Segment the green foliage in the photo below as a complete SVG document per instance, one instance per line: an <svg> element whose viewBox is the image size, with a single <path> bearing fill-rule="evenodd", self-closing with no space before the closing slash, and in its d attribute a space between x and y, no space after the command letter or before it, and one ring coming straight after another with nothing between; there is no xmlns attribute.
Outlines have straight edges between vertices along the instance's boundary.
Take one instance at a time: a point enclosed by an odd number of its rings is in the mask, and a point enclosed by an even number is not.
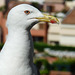
<svg viewBox="0 0 75 75"><path fill-rule="evenodd" d="M34 44L34 48L38 50L40 52L42 52L44 49L45 48L49 47L48 48L50 47L45 43L40 42L39 44L39 42L35 42Z"/></svg>
<svg viewBox="0 0 75 75"><path fill-rule="evenodd" d="M61 71L66 71L75 72L75 59L73 58L62 58L64 59L59 59L51 64L48 63L47 60L43 59L39 59L35 61L35 63L40 71L40 74L48 74L50 70ZM45 67L41 69L42 64L44 66Z"/></svg>
<svg viewBox="0 0 75 75"><path fill-rule="evenodd" d="M2 43L0 43L0 50L1 50L4 44Z"/></svg>
<svg viewBox="0 0 75 75"><path fill-rule="evenodd" d="M64 46L58 45L49 45L45 43L39 42L34 42L34 48L38 50L39 52L43 52L44 50L44 48L48 48L56 50L61 50L64 51L62 50L66 51L64 50L71 51L75 51L75 47Z"/></svg>
<svg viewBox="0 0 75 75"><path fill-rule="evenodd" d="M1 6L3 7L0 7L0 11L4 11L6 7L5 6Z"/></svg>
<svg viewBox="0 0 75 75"><path fill-rule="evenodd" d="M47 70L40 70L40 74L48 74L50 72Z"/></svg>
<svg viewBox="0 0 75 75"><path fill-rule="evenodd" d="M53 63L52 66L52 70L67 71L69 71L74 72L75 64L75 59L59 59Z"/></svg>
<svg viewBox="0 0 75 75"><path fill-rule="evenodd" d="M66 65L70 65L74 63L75 63L75 59L69 59L65 58L67 59L61 58L63 59L59 59L52 64L59 64L64 65L62 64Z"/></svg>
<svg viewBox="0 0 75 75"><path fill-rule="evenodd" d="M40 74L48 74L50 70L50 65L47 60L43 59L37 59L39 60L35 60L35 62L34 62L40 71ZM40 67L44 66L43 67L43 68Z"/></svg>

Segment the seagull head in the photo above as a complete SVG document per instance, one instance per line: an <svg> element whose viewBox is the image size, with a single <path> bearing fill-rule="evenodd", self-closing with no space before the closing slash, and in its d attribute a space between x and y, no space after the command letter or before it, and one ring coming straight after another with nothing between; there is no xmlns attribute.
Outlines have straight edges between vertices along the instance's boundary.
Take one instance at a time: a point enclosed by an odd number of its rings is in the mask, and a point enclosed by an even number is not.
<svg viewBox="0 0 75 75"><path fill-rule="evenodd" d="M7 18L7 25L8 29L15 29L22 28L27 30L28 29L29 30L37 23L41 21L47 22L51 22L49 21L56 23L58 22L58 19L52 16L47 15L43 15L38 9L30 5L26 4L21 4L17 6L16 6L10 10L10 11ZM53 21L50 20L55 20Z"/></svg>

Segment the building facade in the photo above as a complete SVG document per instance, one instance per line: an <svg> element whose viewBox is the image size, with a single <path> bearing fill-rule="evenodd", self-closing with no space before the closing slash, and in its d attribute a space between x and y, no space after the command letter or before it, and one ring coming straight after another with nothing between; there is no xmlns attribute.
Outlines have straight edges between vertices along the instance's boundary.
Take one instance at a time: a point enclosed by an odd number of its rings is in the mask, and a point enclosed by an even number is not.
<svg viewBox="0 0 75 75"><path fill-rule="evenodd" d="M55 12L62 11L64 9L65 5L65 1L63 0L45 0L43 8L44 11L49 12Z"/></svg>
<svg viewBox="0 0 75 75"><path fill-rule="evenodd" d="M61 24L57 25L56 24L54 25L50 24L49 26L48 35L48 43L57 44L70 46L68 45L73 46L75 46L75 8L73 8L73 9L69 11L64 19L58 18L60 20Z"/></svg>

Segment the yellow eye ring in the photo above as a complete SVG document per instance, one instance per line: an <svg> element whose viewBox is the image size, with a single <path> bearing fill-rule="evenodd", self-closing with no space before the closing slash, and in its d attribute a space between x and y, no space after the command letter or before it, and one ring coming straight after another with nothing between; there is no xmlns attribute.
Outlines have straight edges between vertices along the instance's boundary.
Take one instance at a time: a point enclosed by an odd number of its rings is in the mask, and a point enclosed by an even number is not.
<svg viewBox="0 0 75 75"><path fill-rule="evenodd" d="M28 15L29 14L31 13L29 12L31 11L27 10L23 12Z"/></svg>

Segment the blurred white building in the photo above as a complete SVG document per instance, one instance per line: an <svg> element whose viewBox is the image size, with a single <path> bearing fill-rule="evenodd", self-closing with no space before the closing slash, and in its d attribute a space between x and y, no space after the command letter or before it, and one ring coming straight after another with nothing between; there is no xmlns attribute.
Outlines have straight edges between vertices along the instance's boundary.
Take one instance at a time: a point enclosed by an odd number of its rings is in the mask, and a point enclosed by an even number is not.
<svg viewBox="0 0 75 75"><path fill-rule="evenodd" d="M0 7L5 5L5 0L0 0Z"/></svg>
<svg viewBox="0 0 75 75"><path fill-rule="evenodd" d="M73 9L75 6L75 0L71 1L67 1L64 3L66 3L66 7L67 6L71 9Z"/></svg>
<svg viewBox="0 0 75 75"><path fill-rule="evenodd" d="M60 44L66 45L64 44L68 45L72 45L75 46L75 8L74 8L68 12L67 16L63 19L61 27L61 32L60 33L61 35L60 40Z"/></svg>

